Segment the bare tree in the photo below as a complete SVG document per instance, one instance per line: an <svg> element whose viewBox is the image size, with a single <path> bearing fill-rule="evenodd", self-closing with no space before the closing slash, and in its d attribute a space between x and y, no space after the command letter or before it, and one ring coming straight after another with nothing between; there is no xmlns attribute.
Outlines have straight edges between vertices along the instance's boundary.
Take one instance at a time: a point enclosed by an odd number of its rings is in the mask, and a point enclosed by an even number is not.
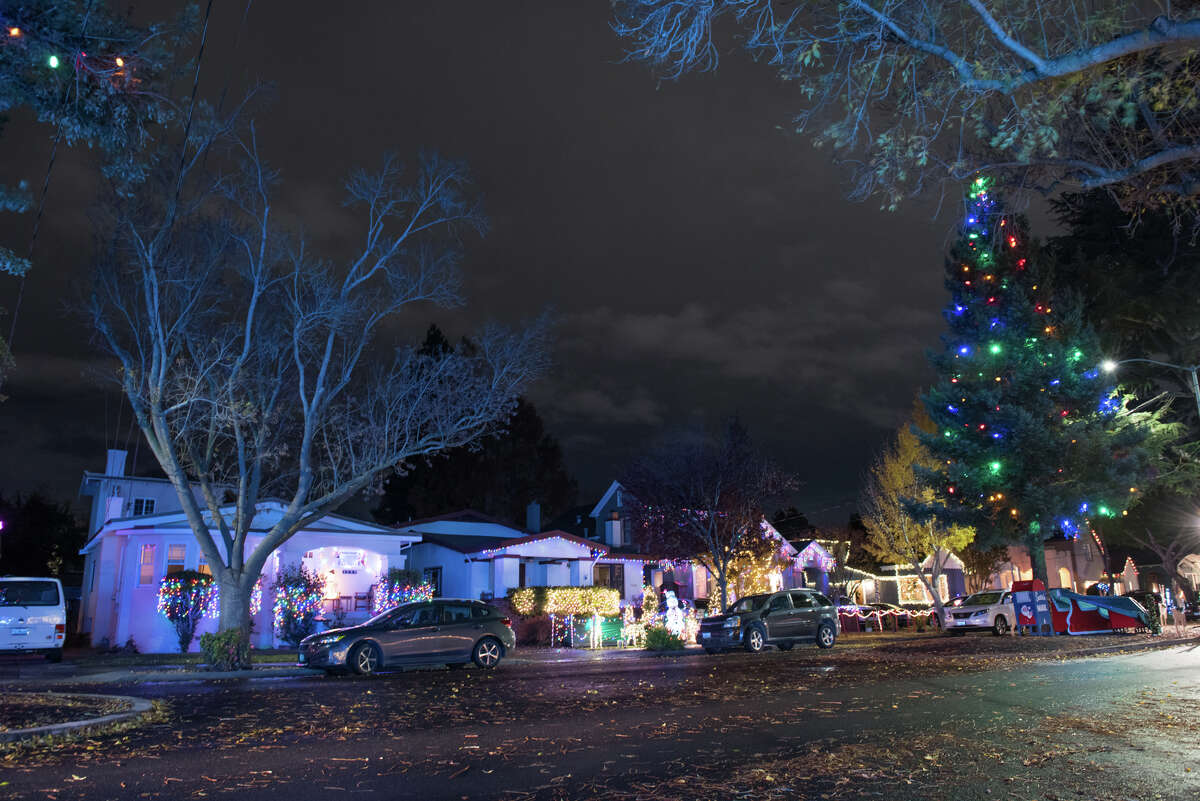
<svg viewBox="0 0 1200 801"><path fill-rule="evenodd" d="M303 237L282 230L274 204L275 177L260 156L252 128L240 137L230 125L198 124L176 172L161 171L137 198L115 203L115 235L95 274L89 312L100 342L117 360L119 380L150 449L176 489L183 511L220 586L220 629L248 630L250 593L269 555L295 533L413 458L464 445L496 429L514 409L517 397L545 367L545 319L514 333L492 325L473 337L469 345L430 355L394 342L393 324L415 304L460 305L459 233L485 226L463 165L427 155L407 180L398 161L389 156L375 172L356 171L346 183L347 203L365 213L363 237L350 259L323 261L310 252ZM282 497L283 515L251 535L260 499Z"/></svg>
<svg viewBox="0 0 1200 801"><path fill-rule="evenodd" d="M1064 185L1086 189L1106 187L1127 204L1187 203L1200 192L1200 110L1194 101L1200 66L1194 54L1200 42L1200 20L1192 3L1165 4L1146 0L972 0L933 3L915 0L614 0L615 30L631 43L629 57L648 62L667 78L716 68L719 48L713 31L721 17L731 18L744 30L744 46L757 59L768 61L804 100L794 126L841 152L855 171L854 196L879 195L887 208L934 180L958 180L981 169L1008 173L1016 182L1049 191Z"/></svg>
<svg viewBox="0 0 1200 801"><path fill-rule="evenodd" d="M660 552L672 558L697 558L716 578L720 592L720 610L726 609L732 566L740 553L759 550L757 541L772 536L764 527L764 509L795 486L795 481L758 452L741 422L731 418L718 436L703 432L685 432L666 439L633 463L619 482L631 497L633 524L641 531L640 540L650 551ZM779 545L773 541L767 545L775 551Z"/></svg>
<svg viewBox="0 0 1200 801"><path fill-rule="evenodd" d="M986 549L977 548L971 543L957 550L955 554L963 564L964 577L967 593L973 593L985 589L1004 563L1008 561L1008 549L1004 546L996 546Z"/></svg>

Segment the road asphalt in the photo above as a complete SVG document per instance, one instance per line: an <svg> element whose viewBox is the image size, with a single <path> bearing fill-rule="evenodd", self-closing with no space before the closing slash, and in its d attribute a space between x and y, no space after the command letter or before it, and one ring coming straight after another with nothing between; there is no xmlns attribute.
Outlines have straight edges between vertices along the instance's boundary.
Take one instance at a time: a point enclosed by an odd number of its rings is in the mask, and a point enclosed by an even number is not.
<svg viewBox="0 0 1200 801"><path fill-rule="evenodd" d="M713 769L740 778L759 766L819 753L834 755L872 744L898 750L931 733L956 738L958 751L938 751L922 781L887 787L889 798L955 799L1119 797L1141 799L1200 799L1200 739L1186 726L1188 710L1200 709L1200 648L1190 646L1103 657L1033 662L981 672L953 668L927 675L873 674L869 664L839 664L809 651L670 660L636 659L509 666L486 675L479 671L406 672L369 679L305 677L260 681L140 683L104 689L167 702L172 718L118 743L17 754L0 767L2 794L11 799L158 799L235 795L240 799L327 799L337 791L378 798L423 799L553 798L664 797L661 791L636 795L656 781L674 782L671 798L801 798L710 789ZM863 787L843 797L868 797L869 774L860 770L830 784L829 798ZM703 773L710 783L687 789ZM969 772L972 783L956 786Z"/></svg>

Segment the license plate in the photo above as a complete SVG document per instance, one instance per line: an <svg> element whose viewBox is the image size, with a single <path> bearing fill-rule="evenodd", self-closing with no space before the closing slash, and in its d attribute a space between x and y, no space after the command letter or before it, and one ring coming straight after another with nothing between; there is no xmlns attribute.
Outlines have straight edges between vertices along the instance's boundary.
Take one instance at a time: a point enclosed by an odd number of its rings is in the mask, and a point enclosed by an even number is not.
<svg viewBox="0 0 1200 801"><path fill-rule="evenodd" d="M711 637L711 633L709 632L703 632L702 631L701 636L703 639L707 639Z"/></svg>
<svg viewBox="0 0 1200 801"><path fill-rule="evenodd" d="M26 628L12 628L9 633L13 636L27 636L30 631Z"/></svg>
<svg viewBox="0 0 1200 801"><path fill-rule="evenodd" d="M967 621L963 621L961 620L956 622L956 625L960 626L967 625Z"/></svg>

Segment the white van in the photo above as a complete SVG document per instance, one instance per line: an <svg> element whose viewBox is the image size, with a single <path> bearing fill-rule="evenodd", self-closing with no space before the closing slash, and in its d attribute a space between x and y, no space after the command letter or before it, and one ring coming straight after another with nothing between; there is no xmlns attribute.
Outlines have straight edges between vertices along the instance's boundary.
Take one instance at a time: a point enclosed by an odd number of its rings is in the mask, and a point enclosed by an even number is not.
<svg viewBox="0 0 1200 801"><path fill-rule="evenodd" d="M58 579L0 576L0 653L43 653L50 662L61 661L66 625L66 613L65 600L61 583Z"/></svg>

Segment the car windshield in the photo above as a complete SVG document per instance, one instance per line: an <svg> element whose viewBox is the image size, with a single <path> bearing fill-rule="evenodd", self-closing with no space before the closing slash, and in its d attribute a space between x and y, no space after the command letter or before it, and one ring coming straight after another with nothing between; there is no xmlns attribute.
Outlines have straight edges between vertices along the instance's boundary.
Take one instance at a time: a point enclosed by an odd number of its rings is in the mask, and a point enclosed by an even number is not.
<svg viewBox="0 0 1200 801"><path fill-rule="evenodd" d="M0 606L57 606L60 602L57 582L50 581L26 580L2 580L0 584Z"/></svg>
<svg viewBox="0 0 1200 801"><path fill-rule="evenodd" d="M1002 592L980 592L967 597L962 603L963 606L977 605L985 606L999 603L1002 596Z"/></svg>
<svg viewBox="0 0 1200 801"><path fill-rule="evenodd" d="M729 613L743 613L756 611L762 607L770 596L763 593L763 595L758 595L748 596L740 599L729 608Z"/></svg>

